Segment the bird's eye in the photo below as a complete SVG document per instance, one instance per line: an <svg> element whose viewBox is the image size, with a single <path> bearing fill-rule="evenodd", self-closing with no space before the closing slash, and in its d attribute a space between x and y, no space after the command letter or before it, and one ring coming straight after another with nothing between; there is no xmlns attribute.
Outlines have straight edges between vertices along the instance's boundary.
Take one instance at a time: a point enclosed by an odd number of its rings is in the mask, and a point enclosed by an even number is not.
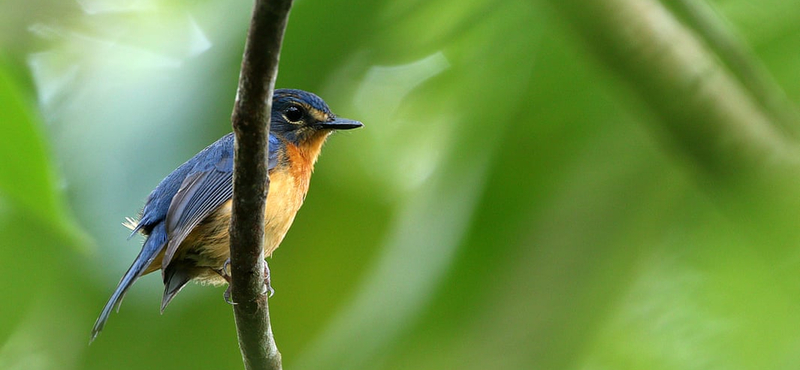
<svg viewBox="0 0 800 370"><path fill-rule="evenodd" d="M294 123L299 123L303 118L305 114L304 110L301 107L294 105L287 107L284 112L284 116L289 122Z"/></svg>

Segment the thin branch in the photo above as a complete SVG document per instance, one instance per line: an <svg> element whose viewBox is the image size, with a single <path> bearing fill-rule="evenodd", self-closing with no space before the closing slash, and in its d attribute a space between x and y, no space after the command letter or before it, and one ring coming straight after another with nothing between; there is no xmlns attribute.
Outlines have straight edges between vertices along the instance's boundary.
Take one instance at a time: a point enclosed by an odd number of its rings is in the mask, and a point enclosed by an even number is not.
<svg viewBox="0 0 800 370"><path fill-rule="evenodd" d="M274 340L270 323L267 298L264 282L265 263L263 256L265 203L269 188L267 160L268 156L268 138L273 92L277 73L280 50L292 0L256 0L244 52L236 101L232 116L232 124L236 139L234 162L234 186L230 232L231 266L231 289L236 327L244 364L246 370L267 369L282 369L281 357Z"/></svg>
<svg viewBox="0 0 800 370"><path fill-rule="evenodd" d="M656 0L551 0L550 3L566 17L604 64L619 75L658 116L656 122L673 140L705 172L718 179L741 179L752 175L752 171L774 163L796 163L798 157L797 144L780 132L752 97L707 48L666 9Z"/></svg>
<svg viewBox="0 0 800 370"><path fill-rule="evenodd" d="M689 168L697 171L699 183L727 212L759 246L794 246L800 237L796 222L800 217L800 153L796 140L784 133L744 85L721 64L718 57L690 30L685 27L657 0L551 0L550 4L568 20L602 64L618 75L658 118L648 121L675 151L688 161ZM760 248L759 252L775 252L774 258L783 258L780 248Z"/></svg>
<svg viewBox="0 0 800 370"><path fill-rule="evenodd" d="M675 0L664 4L670 6L686 20L690 27L694 28L733 73L752 94L756 101L762 106L764 110L784 131L788 135L797 138L800 121L800 114L760 61L752 56L753 52L734 31L732 26L726 23L710 4L703 0Z"/></svg>

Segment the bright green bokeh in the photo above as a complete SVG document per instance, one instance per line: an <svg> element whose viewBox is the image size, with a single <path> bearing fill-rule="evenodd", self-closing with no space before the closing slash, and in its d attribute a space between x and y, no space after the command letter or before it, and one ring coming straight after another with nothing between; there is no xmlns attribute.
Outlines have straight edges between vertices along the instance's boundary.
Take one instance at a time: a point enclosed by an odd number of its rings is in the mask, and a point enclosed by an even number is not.
<svg viewBox="0 0 800 370"><path fill-rule="evenodd" d="M696 177L695 166L653 127L655 116L585 49L585 44L545 2L472 0L341 2L301 0L292 11L281 58L278 86L311 90L321 95L338 115L363 121L365 128L331 137L318 164L310 193L284 243L269 262L276 294L270 301L274 332L287 369L778 369L799 368L800 246L769 239L771 224L794 224L794 220L754 220L750 228L740 225L749 217ZM160 281L156 273L138 282L95 343L88 347L89 332L98 312L141 245L139 237L126 242L125 216L135 216L159 179L228 130L251 3L210 0L200 2L11 0L0 5L0 123L4 132L0 139L0 256L5 263L0 284L0 369L240 369L231 308L222 301L222 289L191 285L159 316ZM714 2L715 8L743 38L792 101L799 101L800 5L774 0L757 4L740 0Z"/></svg>

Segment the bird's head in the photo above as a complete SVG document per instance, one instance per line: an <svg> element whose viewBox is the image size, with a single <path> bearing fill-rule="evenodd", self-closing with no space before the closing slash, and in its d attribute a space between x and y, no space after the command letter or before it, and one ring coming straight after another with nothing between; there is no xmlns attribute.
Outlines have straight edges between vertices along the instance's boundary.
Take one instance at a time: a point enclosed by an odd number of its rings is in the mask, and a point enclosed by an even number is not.
<svg viewBox="0 0 800 370"><path fill-rule="evenodd" d="M290 89L278 89L274 91L270 132L297 146L321 146L327 136L335 130L347 130L362 127L363 123L353 120L340 118L333 114L325 102L318 96L312 93L300 90Z"/></svg>

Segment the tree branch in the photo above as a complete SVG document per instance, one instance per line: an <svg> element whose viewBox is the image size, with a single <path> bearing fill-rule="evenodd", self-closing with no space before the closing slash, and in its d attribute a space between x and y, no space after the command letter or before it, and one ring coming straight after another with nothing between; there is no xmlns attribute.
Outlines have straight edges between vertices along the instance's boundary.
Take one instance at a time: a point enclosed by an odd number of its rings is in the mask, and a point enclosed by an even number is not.
<svg viewBox="0 0 800 370"><path fill-rule="evenodd" d="M753 84L742 84L722 65L717 57L693 32L682 25L658 0L551 0L550 4L570 22L604 66L616 73L658 117L650 122L684 158L689 160L690 168L697 171L701 185L720 203L727 212L759 246L780 246L784 248L759 248L759 252L775 252L776 260L784 258L781 251L795 245L800 237L796 221L800 216L800 152L797 142L782 129L754 96L759 93L747 89Z"/></svg>
<svg viewBox="0 0 800 370"><path fill-rule="evenodd" d="M719 180L746 181L753 172L776 163L797 165L798 152L796 143L784 135L753 99L751 94L721 65L716 57L689 30L684 27L656 0L551 0L551 4L569 20L604 64L619 75L660 118L656 122L690 158L694 160L702 171Z"/></svg>
<svg viewBox="0 0 800 370"><path fill-rule="evenodd" d="M664 4L671 7L685 19L689 26L696 30L699 34L739 80L776 124L780 125L784 133L794 138L798 138L798 124L800 124L800 114L788 99L785 94L760 61L752 57L752 51L733 30L716 12L711 5L704 0L675 0Z"/></svg>
<svg viewBox="0 0 800 370"><path fill-rule="evenodd" d="M282 369L281 357L274 340L269 317L267 297L264 282L265 261L263 257L265 201L269 190L268 166L268 137L273 93L278 67L280 50L292 0L256 0L244 52L236 101L232 116L232 124L236 139L234 161L232 216L230 228L231 280L232 299L236 303L233 307L240 348L246 370L265 369Z"/></svg>

